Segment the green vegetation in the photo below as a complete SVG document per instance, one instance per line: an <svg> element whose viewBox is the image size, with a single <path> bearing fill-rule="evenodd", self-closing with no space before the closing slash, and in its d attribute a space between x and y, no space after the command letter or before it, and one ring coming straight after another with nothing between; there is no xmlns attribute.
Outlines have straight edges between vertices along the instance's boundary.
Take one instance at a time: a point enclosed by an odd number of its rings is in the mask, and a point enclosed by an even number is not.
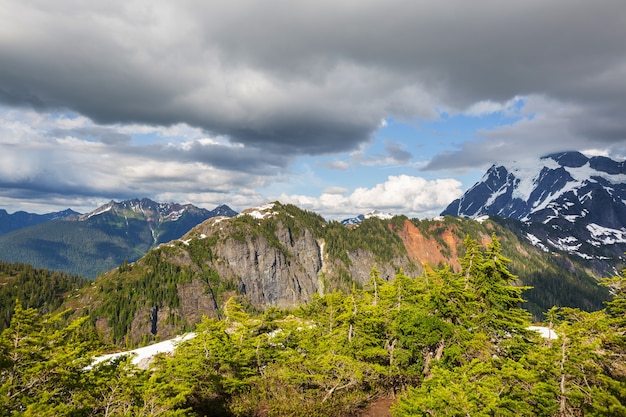
<svg viewBox="0 0 626 417"><path fill-rule="evenodd" d="M524 308L531 312L535 320L541 320L545 312L553 306L575 306L587 311L599 310L609 298L608 290L600 286L595 278L588 273L583 265L574 263L571 259L561 254L547 253L524 242L512 231L516 227L509 225L513 220L494 217L490 220L481 223L471 220L445 216L443 220L410 220L425 236L434 238L441 246L445 255L450 255L448 244L442 238L443 232L449 231L462 241L466 235L474 238L487 237L494 232L502 244L502 251L511 261L510 271L519 277L519 284L530 287L525 293ZM462 256L464 248L457 248Z"/></svg>
<svg viewBox="0 0 626 417"><path fill-rule="evenodd" d="M221 278L211 266L215 258L212 249L216 242L216 237L202 239L192 239L186 244L179 242L173 247L163 246L151 250L139 261L132 264L125 262L116 269L98 279L93 286L91 295L100 301L88 309L92 318L107 318L107 326L111 329L110 339L112 343L134 346L138 341L129 337L133 321L138 313L155 309L162 312L166 307L169 311L168 324L174 325L181 331L190 330L189 326L179 314L181 303L179 295L179 286L196 279L204 284L204 293L211 295L216 306L224 302L224 294L236 292L236 287L232 281ZM185 251L191 259L191 263L184 264L180 262L180 257ZM142 344L154 341L156 337L154 333L141 339Z"/></svg>
<svg viewBox="0 0 626 417"><path fill-rule="evenodd" d="M165 306L176 309L180 304L177 285L192 281L192 274L190 269L165 260L163 255L164 249L158 248L147 253L140 264L124 264L118 268L117 276L124 274L124 280L118 279L100 280L97 285L97 289L103 301L90 312L93 317L106 317L112 330L112 343L119 343L125 341L128 346L132 342L125 339L130 331L132 322L139 310L146 307L150 309L155 308L160 309ZM172 316L172 321L176 322L177 318Z"/></svg>
<svg viewBox="0 0 626 417"><path fill-rule="evenodd" d="M85 368L91 363L92 354L102 348L87 317L67 322L67 313L39 316L35 309L24 309L18 302L10 326L0 336L0 416L29 416L46 417L69 416L176 416L185 415L184 410L174 410L184 402L185 392L179 387L172 389L175 379L164 380L162 375L130 368L129 362L119 360L89 371Z"/></svg>
<svg viewBox="0 0 626 417"><path fill-rule="evenodd" d="M429 269L414 279L401 272L390 282L383 280L374 267L368 283L347 293L333 292L292 310L271 309L252 314L236 296L222 304L221 319L207 317L196 327L196 337L181 344L173 356L157 358L150 371L140 371L124 360L85 369L91 355L103 350L87 317L67 323L67 313L42 316L17 304L10 326L0 335L0 416L95 416L338 416L355 415L376 396L396 394L393 416L626 416L626 274L603 282L616 294L603 311L587 312L570 308L551 309L545 321L560 337L546 340L528 329L531 314L520 308L524 288L513 285L518 278L510 272L500 241L494 237L487 249L467 238L461 270ZM155 273L174 275L160 253L153 250ZM167 291L159 290L152 300L167 299ZM136 265L124 265L142 281ZM139 283L128 286L138 291Z"/></svg>
<svg viewBox="0 0 626 417"><path fill-rule="evenodd" d="M73 292L87 285L88 281L79 276L38 268L34 268L30 265L18 263L8 263L0 261L0 331L8 327L11 321L15 300L19 299L24 307L37 309L41 313L46 313L56 311L67 297L73 294Z"/></svg>
<svg viewBox="0 0 626 417"><path fill-rule="evenodd" d="M374 217L365 220L358 225L358 227L348 228L337 222L329 222L325 228L323 234L324 239L327 243L328 258L341 260L348 267L350 263L347 253L362 250L370 252L374 256L374 260L378 263L392 263L394 259L407 255L402 239L388 227L388 222Z"/></svg>

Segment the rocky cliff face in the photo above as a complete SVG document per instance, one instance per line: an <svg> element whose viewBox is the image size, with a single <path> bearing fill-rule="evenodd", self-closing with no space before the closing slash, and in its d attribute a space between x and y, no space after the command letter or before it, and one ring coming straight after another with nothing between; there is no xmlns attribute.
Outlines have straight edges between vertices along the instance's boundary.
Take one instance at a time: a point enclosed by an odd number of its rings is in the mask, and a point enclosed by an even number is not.
<svg viewBox="0 0 626 417"><path fill-rule="evenodd" d="M245 227L222 218L211 219L198 226L183 239L202 239L211 235L216 241L212 251L216 259L210 263L221 278L233 281L240 292L255 306L262 308L270 306L291 307L311 300L311 296L342 287L347 290L351 285L338 279L344 269L350 281L362 285L369 281L372 268L376 266L383 278L392 278L399 268L411 268L411 260L400 254L389 262L377 263L375 254L361 247L346 252L347 263L332 258L327 251L329 244L323 234L306 227L297 219L281 211L272 204L264 207L244 211L241 215L251 217ZM259 233L257 228L266 222L272 223L271 235Z"/></svg>
<svg viewBox="0 0 626 417"><path fill-rule="evenodd" d="M405 253L394 254L389 261L381 262L374 251L359 246L343 252L340 258L336 253L337 240L346 238L339 235L334 238L325 235L325 221L320 217L291 207L292 214L281 205L268 205L261 208L250 209L235 218L217 217L206 220L180 239L160 246L152 251L152 256L130 265L127 271L114 270L98 279L95 288L102 288L99 294L92 294L84 301L94 305L93 314L108 315L107 321L99 320L101 333L110 335L108 339L119 343L119 336L106 331L107 327L126 327L131 338L136 343L151 335L163 339L197 323L203 315L216 317L220 306L232 295L240 295L245 302L258 309L270 307L288 308L310 301L313 296L337 289L349 290L354 282L359 286L369 282L371 269L375 266L383 279L392 279L399 268L412 271L412 262ZM119 302L136 306L128 323L119 323L120 319L103 310L99 311L97 305L107 298L120 297ZM157 291L157 298L149 300L126 300L123 291L118 294L109 289L124 286L140 289L147 285L168 287ZM181 271L175 278L159 276L153 271L169 269ZM177 296L175 302L158 296L174 286ZM344 226L337 224L338 231L348 231ZM148 276L154 276L152 280L139 284ZM128 289L131 297L139 291ZM160 266L154 265L157 258Z"/></svg>
<svg viewBox="0 0 626 417"><path fill-rule="evenodd" d="M250 236L243 241L231 240L216 246L216 254L221 260L213 264L219 275L236 281L241 294L245 295L253 305L260 307L272 306L287 307L308 301L317 291L322 291L320 277L323 265L323 256L320 245L314 238L309 230L305 229L299 236L294 236L292 231L279 221L275 234L278 244L271 244L263 235L255 239Z"/></svg>

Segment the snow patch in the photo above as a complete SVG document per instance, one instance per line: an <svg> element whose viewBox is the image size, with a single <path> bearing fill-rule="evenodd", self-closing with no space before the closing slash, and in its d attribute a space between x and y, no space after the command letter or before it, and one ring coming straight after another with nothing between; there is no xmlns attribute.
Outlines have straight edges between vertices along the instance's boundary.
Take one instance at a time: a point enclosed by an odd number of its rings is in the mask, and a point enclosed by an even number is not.
<svg viewBox="0 0 626 417"><path fill-rule="evenodd" d="M492 206L495 202L497 198L506 193L510 185L508 182L495 192L492 193L492 194L485 203L483 207L487 208L488 207Z"/></svg>
<svg viewBox="0 0 626 417"><path fill-rule="evenodd" d="M577 220L581 218L583 216L577 215L567 215L563 216L563 218L571 223L575 223L576 221Z"/></svg>
<svg viewBox="0 0 626 417"><path fill-rule="evenodd" d="M162 353L172 353L178 344L182 342L196 337L196 333L189 333L172 339L129 351L120 352L111 354L102 355L94 358L92 364L84 369L90 370L100 363L112 361L113 360L125 356L133 356L131 362L132 363L142 369L148 369L149 361L156 355Z"/></svg>
<svg viewBox="0 0 626 417"><path fill-rule="evenodd" d="M560 250L565 252L572 253L576 252L583 245L576 238L572 236L567 236L569 237L560 238L555 241L549 240L549 243L556 248Z"/></svg>
<svg viewBox="0 0 626 417"><path fill-rule="evenodd" d="M553 330L548 327L542 326L530 326L526 329L538 332L543 338L550 340L556 340L558 339L558 335Z"/></svg>
<svg viewBox="0 0 626 417"><path fill-rule="evenodd" d="M270 203L265 205L254 208L247 209L240 213L237 217L244 215L248 215L260 220L266 219L278 214L279 213L275 211L271 211L274 207L275 203Z"/></svg>
<svg viewBox="0 0 626 417"><path fill-rule="evenodd" d="M479 216L474 218L472 218L476 221L481 224L485 221L489 219L489 215L481 215L483 216Z"/></svg>
<svg viewBox="0 0 626 417"><path fill-rule="evenodd" d="M527 239L531 242L532 245L544 251L545 252L549 252L549 249L545 246L541 240L532 234L528 233L526 235Z"/></svg>
<svg viewBox="0 0 626 417"><path fill-rule="evenodd" d="M113 206L114 205L110 205L106 207L105 207L101 210L97 210L89 214L86 218L87 219L88 219L94 216L102 214L111 210Z"/></svg>
<svg viewBox="0 0 626 417"><path fill-rule="evenodd" d="M570 174L577 182L581 183L593 177L600 177L613 184L621 184L626 183L626 174L612 174L601 171L596 170L590 167L589 162L581 167L577 168L566 167L566 169Z"/></svg>
<svg viewBox="0 0 626 417"><path fill-rule="evenodd" d="M216 224L228 219L230 218L226 216L218 216L210 219L212 223L212 224Z"/></svg>
<svg viewBox="0 0 626 417"><path fill-rule="evenodd" d="M531 194L534 190L539 180L540 174L544 167L551 169L557 169L561 166L557 162L548 158L542 160L522 161L513 163L509 168L509 171L514 175L517 180L512 194L512 198L518 198L528 203Z"/></svg>
<svg viewBox="0 0 626 417"><path fill-rule="evenodd" d="M587 230L591 233L592 236L595 241L602 245L607 245L621 243L626 243L626 229L613 229L605 227L592 223L586 226Z"/></svg>
<svg viewBox="0 0 626 417"><path fill-rule="evenodd" d="M534 204L532 210L529 212L534 213L540 211L546 208L552 208L555 213L558 214L558 210L555 209L554 204L554 200L558 199L562 195L570 191L575 190L580 187L581 183L574 181L570 181L558 190L545 196L545 194L542 194L541 198L537 200Z"/></svg>
<svg viewBox="0 0 626 417"><path fill-rule="evenodd" d="M384 212L378 210L374 210L367 213L359 215L355 217L342 220L341 223L346 226L355 225L359 225L363 220L371 218L378 218L382 220L388 220L393 218L394 216L393 214Z"/></svg>
<svg viewBox="0 0 626 417"><path fill-rule="evenodd" d="M182 209L178 211L174 211L169 214L168 217L171 221L175 221L179 219L183 214L185 212L185 208Z"/></svg>

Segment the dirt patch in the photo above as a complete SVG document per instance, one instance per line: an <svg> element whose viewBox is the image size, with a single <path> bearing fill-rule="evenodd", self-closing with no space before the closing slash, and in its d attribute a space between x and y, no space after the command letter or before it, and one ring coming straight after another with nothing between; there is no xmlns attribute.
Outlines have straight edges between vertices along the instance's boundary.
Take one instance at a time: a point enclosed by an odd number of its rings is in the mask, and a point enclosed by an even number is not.
<svg viewBox="0 0 626 417"><path fill-rule="evenodd" d="M368 406L358 417L392 417L390 410L396 399L385 397L379 397L371 403Z"/></svg>

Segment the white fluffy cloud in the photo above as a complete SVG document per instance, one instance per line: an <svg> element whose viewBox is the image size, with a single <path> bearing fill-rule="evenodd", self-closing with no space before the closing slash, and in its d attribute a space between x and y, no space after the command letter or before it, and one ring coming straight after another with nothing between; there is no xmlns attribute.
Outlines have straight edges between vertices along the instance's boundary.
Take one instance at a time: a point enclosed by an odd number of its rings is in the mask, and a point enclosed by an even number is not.
<svg viewBox="0 0 626 417"><path fill-rule="evenodd" d="M310 210L326 213L329 218L340 220L376 209L389 212L393 214L404 214L410 217L424 218L437 216L447 204L462 194L461 183L454 179L441 179L429 181L423 178L405 175L389 176L386 182L378 184L371 188L357 188L351 193L338 191L334 189L325 191L318 197L298 195L281 195L278 199L283 202L292 203Z"/></svg>

